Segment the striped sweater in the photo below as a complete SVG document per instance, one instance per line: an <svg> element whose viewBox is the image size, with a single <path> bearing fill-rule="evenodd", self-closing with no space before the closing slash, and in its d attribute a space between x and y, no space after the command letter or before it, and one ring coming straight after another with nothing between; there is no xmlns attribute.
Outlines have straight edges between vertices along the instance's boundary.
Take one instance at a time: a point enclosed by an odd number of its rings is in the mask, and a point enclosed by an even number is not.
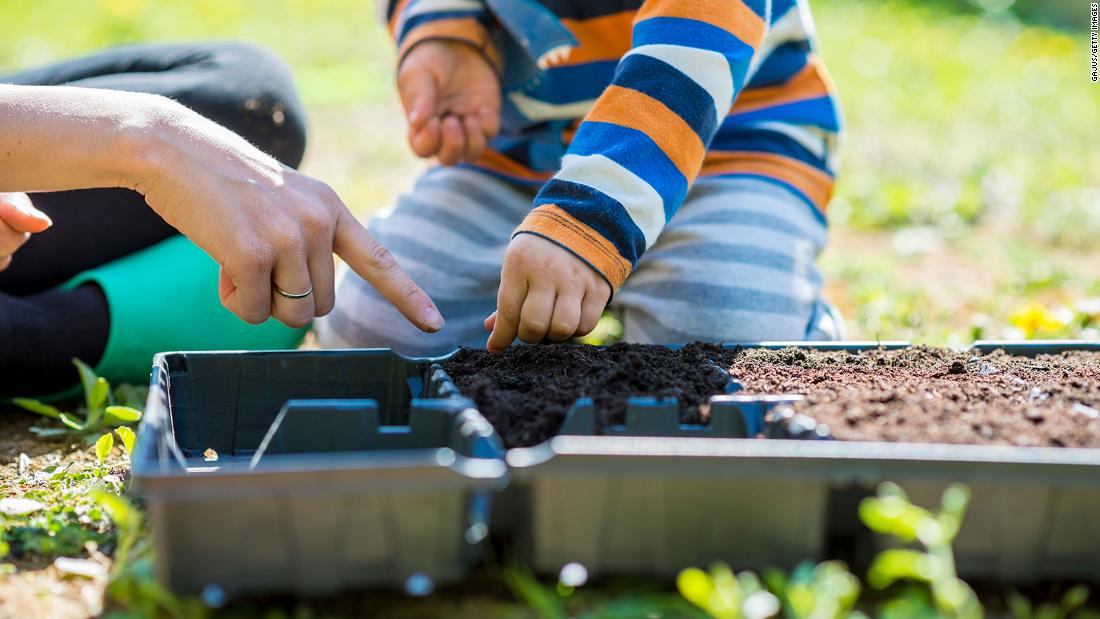
<svg viewBox="0 0 1100 619"><path fill-rule="evenodd" d="M388 19L401 56L422 40L441 38L465 41L483 50L502 74L502 130L475 168L518 182L540 186L533 209L516 233L534 233L560 244L597 269L616 291L680 206L696 176L747 176L789 187L821 220L832 192L840 112L822 62L813 49L813 25L806 0L396 0L390 0Z"/></svg>

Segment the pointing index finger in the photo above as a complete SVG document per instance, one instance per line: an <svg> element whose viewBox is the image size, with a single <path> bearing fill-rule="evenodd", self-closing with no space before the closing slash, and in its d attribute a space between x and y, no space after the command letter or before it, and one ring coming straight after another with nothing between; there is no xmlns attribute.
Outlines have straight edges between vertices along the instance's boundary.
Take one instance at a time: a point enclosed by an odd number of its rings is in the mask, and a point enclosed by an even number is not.
<svg viewBox="0 0 1100 619"><path fill-rule="evenodd" d="M345 207L338 221L334 241L334 252L346 262L349 267L369 283L415 326L426 332L437 332L444 326L444 319L430 298L401 268L387 249L381 245Z"/></svg>

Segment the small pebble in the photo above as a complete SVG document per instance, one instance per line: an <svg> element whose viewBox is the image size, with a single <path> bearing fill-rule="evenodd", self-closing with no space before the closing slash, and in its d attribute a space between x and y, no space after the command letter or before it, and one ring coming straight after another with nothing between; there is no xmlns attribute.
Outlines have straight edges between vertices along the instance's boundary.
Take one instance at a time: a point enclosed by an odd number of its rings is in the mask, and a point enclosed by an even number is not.
<svg viewBox="0 0 1100 619"><path fill-rule="evenodd" d="M997 367L991 364L987 363L983 363L980 368L979 373L982 375L991 375L996 373L1000 371Z"/></svg>
<svg viewBox="0 0 1100 619"><path fill-rule="evenodd" d="M1100 410L1081 403L1075 403L1073 407L1073 411L1089 417L1091 419L1096 419L1100 418Z"/></svg>
<svg viewBox="0 0 1100 619"><path fill-rule="evenodd" d="M1032 402L1045 400L1050 396L1041 389L1037 387L1033 387L1029 392L1028 396L1028 400Z"/></svg>

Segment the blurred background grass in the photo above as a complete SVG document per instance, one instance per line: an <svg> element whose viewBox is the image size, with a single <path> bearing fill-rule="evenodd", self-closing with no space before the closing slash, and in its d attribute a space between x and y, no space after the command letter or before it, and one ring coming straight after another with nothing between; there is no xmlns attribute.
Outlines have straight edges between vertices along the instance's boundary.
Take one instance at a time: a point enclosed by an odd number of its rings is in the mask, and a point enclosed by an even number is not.
<svg viewBox="0 0 1100 619"><path fill-rule="evenodd" d="M1100 337L1100 112L1100 87L1088 81L1088 3L1076 1L1004 0L811 0L825 57L839 89L848 120L848 139L837 196L830 208L833 241L824 258L830 297L848 317L852 337L958 345L977 337ZM312 134L305 169L333 184L356 210L365 214L388 203L422 168L404 146L403 125L392 86L392 48L369 3L363 0L266 1L220 0L36 0L0 0L0 73L127 42L227 38L247 40L273 49L291 65L311 112Z"/></svg>

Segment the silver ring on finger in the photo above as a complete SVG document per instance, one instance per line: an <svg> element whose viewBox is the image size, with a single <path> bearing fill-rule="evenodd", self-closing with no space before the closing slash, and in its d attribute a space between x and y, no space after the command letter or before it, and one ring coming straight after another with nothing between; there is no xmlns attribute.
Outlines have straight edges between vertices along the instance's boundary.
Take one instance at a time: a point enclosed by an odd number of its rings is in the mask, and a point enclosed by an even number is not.
<svg viewBox="0 0 1100 619"><path fill-rule="evenodd" d="M312 285L307 291L300 293L294 293L288 292L273 284L273 286L277 294L289 299L302 299L308 297L313 291Z"/></svg>

